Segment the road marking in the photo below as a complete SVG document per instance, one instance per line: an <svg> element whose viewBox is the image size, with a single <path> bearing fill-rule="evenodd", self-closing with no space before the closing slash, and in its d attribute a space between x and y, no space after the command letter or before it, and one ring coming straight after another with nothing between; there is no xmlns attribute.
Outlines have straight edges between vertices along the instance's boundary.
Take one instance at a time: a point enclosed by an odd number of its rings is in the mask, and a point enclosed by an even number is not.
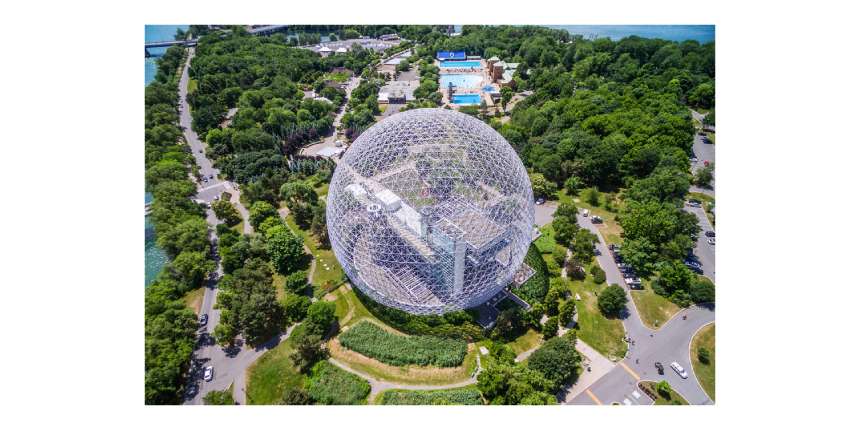
<svg viewBox="0 0 860 430"><path fill-rule="evenodd" d="M631 375L638 381L641 380L641 379L637 373L632 370L632 369L622 362L619 362L619 363L625 371L626 371Z"/></svg>
<svg viewBox="0 0 860 430"><path fill-rule="evenodd" d="M592 393L590 389L586 389L586 394L598 405L603 405L603 403Z"/></svg>

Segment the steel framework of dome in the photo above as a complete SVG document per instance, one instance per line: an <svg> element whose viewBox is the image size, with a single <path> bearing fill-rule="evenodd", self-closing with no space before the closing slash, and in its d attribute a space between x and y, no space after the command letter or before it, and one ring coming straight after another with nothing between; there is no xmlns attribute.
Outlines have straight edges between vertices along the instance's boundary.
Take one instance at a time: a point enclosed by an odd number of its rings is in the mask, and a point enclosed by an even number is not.
<svg viewBox="0 0 860 430"><path fill-rule="evenodd" d="M382 304L416 314L437 314L476 306L486 301L510 283L515 272L520 268L532 238L534 203L530 181L521 160L505 139L488 125L465 114L443 109L416 109L394 115L369 128L350 146L336 167L327 197L327 225L334 253L353 283L364 293Z"/></svg>

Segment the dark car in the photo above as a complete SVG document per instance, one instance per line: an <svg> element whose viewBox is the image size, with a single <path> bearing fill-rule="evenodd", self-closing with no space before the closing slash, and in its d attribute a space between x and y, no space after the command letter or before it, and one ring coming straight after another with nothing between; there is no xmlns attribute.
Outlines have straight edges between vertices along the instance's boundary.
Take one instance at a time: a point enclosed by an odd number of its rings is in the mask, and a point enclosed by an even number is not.
<svg viewBox="0 0 860 430"><path fill-rule="evenodd" d="M664 369L663 365L659 362L655 362L655 367L657 370L658 374L663 375L664 373Z"/></svg>
<svg viewBox="0 0 860 430"><path fill-rule="evenodd" d="M715 232L713 231L706 231L705 234L706 237L715 237Z"/></svg>

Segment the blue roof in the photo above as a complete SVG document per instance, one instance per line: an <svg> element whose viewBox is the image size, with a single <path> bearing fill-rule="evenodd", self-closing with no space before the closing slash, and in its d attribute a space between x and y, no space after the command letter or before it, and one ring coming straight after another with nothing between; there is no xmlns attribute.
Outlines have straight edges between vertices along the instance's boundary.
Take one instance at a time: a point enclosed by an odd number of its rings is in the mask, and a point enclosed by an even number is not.
<svg viewBox="0 0 860 430"><path fill-rule="evenodd" d="M437 51L437 59L442 60L465 60L466 56L465 51Z"/></svg>

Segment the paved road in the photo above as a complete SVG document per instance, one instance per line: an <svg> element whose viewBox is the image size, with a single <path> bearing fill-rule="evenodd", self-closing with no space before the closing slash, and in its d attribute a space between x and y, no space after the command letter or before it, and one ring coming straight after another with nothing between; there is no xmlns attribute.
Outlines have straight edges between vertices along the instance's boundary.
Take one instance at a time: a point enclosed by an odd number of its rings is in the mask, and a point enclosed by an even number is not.
<svg viewBox="0 0 860 430"><path fill-rule="evenodd" d="M706 231L715 231L702 207L695 208L688 206L684 206L686 211L694 214L698 219L699 225L701 229L696 245L694 249L694 253L702 265L703 275L715 282L715 245L711 245L707 243Z"/></svg>
<svg viewBox="0 0 860 430"><path fill-rule="evenodd" d="M715 162L715 145L706 143L704 142L704 138L698 134L695 134L693 144L693 152L697 159L697 161L691 164L691 170L694 172L701 168L703 169L705 161L711 162ZM713 197L715 194L715 172L714 175L713 188L702 188L694 186L691 187L691 191L703 193ZM697 121L701 123L704 116L691 109L691 114Z"/></svg>
<svg viewBox="0 0 860 430"><path fill-rule="evenodd" d="M349 80L345 89L346 96L344 104L336 114L333 123L333 133L329 136L325 137L321 142L311 145L305 147L300 150L300 154L305 155L315 155L324 149L341 149L335 146L338 134L338 129L340 126L342 118L346 112L348 103L350 99L352 91L360 84L362 78L353 76Z"/></svg>
<svg viewBox="0 0 860 430"><path fill-rule="evenodd" d="M240 402L244 403L244 373L246 368L264 352L279 343L280 338L274 339L265 345L256 348L242 347L226 350L214 344L211 335L220 318L220 311L214 308L218 291L217 279L223 274L217 251L217 237L210 227L210 240L213 244L212 257L217 264L217 277L207 281L200 312L209 316L206 327L201 327L198 345L192 356L192 365L185 400L186 404L202 404L202 397L211 390L225 390L232 382L234 386L234 397ZM239 202L240 190L229 182L218 179L219 171L203 153L204 145L191 127L190 107L187 102L188 67L195 50L191 47L180 81L180 122L186 140L191 148L201 176L207 178L212 174L213 180L198 183L198 193L196 198L210 203L225 190L232 194L231 200L235 205L245 221L245 233L251 232L247 209ZM215 376L212 381L207 382L202 379L203 367L214 366ZM207 208L207 222L213 227L219 223L212 210Z"/></svg>

